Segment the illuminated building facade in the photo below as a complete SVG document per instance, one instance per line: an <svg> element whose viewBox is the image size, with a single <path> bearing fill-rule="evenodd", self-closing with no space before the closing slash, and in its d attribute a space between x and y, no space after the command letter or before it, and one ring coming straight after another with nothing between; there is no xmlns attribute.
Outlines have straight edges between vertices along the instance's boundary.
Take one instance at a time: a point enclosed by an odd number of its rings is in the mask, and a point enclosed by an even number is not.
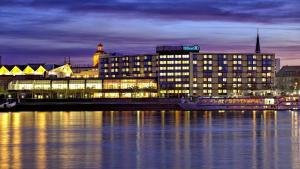
<svg viewBox="0 0 300 169"><path fill-rule="evenodd" d="M193 60L192 55L193 52L198 53L200 49L200 47L196 45L192 46L159 46L155 49L158 54L158 73L157 73L160 89L160 97L175 97L188 96L192 96L192 88L193 84L192 73L193 68L192 67Z"/></svg>
<svg viewBox="0 0 300 169"><path fill-rule="evenodd" d="M20 98L51 99L56 99L89 98L148 98L157 97L157 82L153 79L139 78L141 79L133 79L127 78L125 79L106 79L102 80L98 79L49 79L27 80L15 80L11 81L8 85L8 91Z"/></svg>
<svg viewBox="0 0 300 169"><path fill-rule="evenodd" d="M157 56L155 55L142 55L120 56L116 56L107 54L100 58L100 77L103 78L113 78L132 77L136 77L149 78L156 77L157 65L156 60Z"/></svg>
<svg viewBox="0 0 300 169"><path fill-rule="evenodd" d="M104 48L103 43L102 45L101 43L97 45L97 50L93 56L93 67L98 67L99 65L100 58L103 56L104 52Z"/></svg>
<svg viewBox="0 0 300 169"><path fill-rule="evenodd" d="M256 94L263 95L269 94L273 88L275 73L275 55L268 53L205 53L199 52L200 47L196 45L191 46L161 46L157 47L157 55L111 56L107 55L101 59L100 70L100 77L110 79L125 77L130 77L141 78L150 77L157 78L157 82L159 87L159 97L166 97L199 96L219 96Z"/></svg>
<svg viewBox="0 0 300 169"><path fill-rule="evenodd" d="M44 76L46 72L47 72L55 68L57 66L55 65L35 64L30 64L28 65L1 65L0 68L0 77L3 76L20 76L25 75L40 76Z"/></svg>
<svg viewBox="0 0 300 169"><path fill-rule="evenodd" d="M230 95L234 95L257 94L266 94L270 93L273 88L275 73L274 66L275 62L275 54L259 53L196 53L192 55L191 74L192 91L193 95L208 96Z"/></svg>
<svg viewBox="0 0 300 169"><path fill-rule="evenodd" d="M105 98L160 97L211 96L261 95L265 95L270 93L274 86L275 68L279 64L275 60L275 54L269 53L261 53L259 40L258 36L254 53L222 53L200 52L200 48L198 45L184 46L158 46L156 49L156 54L134 55L124 55L126 56L105 53L102 44L97 45L97 50L93 57L93 66L71 66L70 61L64 65L60 66L39 65L1 66L0 71L0 83L5 85L9 84L9 90L13 92L22 93L38 93L31 96L40 95L39 92L46 93L48 97L54 98L63 97L90 97ZM88 87L94 79L101 88L91 89ZM23 79L13 79L9 78L1 82L1 77L6 77L8 76L17 77L21 76L28 77ZM36 78L38 74L41 78ZM145 84L151 84L149 87Z"/></svg>

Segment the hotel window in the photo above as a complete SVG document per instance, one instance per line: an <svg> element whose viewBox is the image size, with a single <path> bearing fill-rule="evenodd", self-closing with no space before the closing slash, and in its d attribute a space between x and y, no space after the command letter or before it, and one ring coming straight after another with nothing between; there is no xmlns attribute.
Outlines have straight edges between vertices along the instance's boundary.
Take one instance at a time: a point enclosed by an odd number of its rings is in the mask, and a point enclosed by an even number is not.
<svg viewBox="0 0 300 169"><path fill-rule="evenodd" d="M203 58L206 59L207 57L207 55L204 55Z"/></svg>
<svg viewBox="0 0 300 169"><path fill-rule="evenodd" d="M102 84L101 80L87 80L86 83L86 88L89 89L102 89Z"/></svg>
<svg viewBox="0 0 300 169"><path fill-rule="evenodd" d="M181 64L181 61L175 61L175 64Z"/></svg>
<svg viewBox="0 0 300 169"><path fill-rule="evenodd" d="M52 89L68 89L68 82L66 81L53 81L52 84Z"/></svg>
<svg viewBox="0 0 300 169"><path fill-rule="evenodd" d="M167 55L167 58L171 58L170 59L174 58L174 55Z"/></svg>
<svg viewBox="0 0 300 169"><path fill-rule="evenodd" d="M183 87L189 87L189 84L183 84Z"/></svg>
<svg viewBox="0 0 300 169"><path fill-rule="evenodd" d="M173 66L174 62L175 61L167 61L167 64L172 64Z"/></svg>
<svg viewBox="0 0 300 169"><path fill-rule="evenodd" d="M175 58L181 58L183 56L181 55L175 55Z"/></svg>
<svg viewBox="0 0 300 169"><path fill-rule="evenodd" d="M189 63L188 59L187 61L182 61L182 64L189 64Z"/></svg>
<svg viewBox="0 0 300 169"><path fill-rule="evenodd" d="M167 67L167 70L174 70L174 67Z"/></svg>
<svg viewBox="0 0 300 169"><path fill-rule="evenodd" d="M218 84L218 87L221 88L223 87L223 84Z"/></svg>
<svg viewBox="0 0 300 169"><path fill-rule="evenodd" d="M160 70L166 70L166 67L160 67Z"/></svg>
<svg viewBox="0 0 300 169"><path fill-rule="evenodd" d="M181 76L181 73L180 72L176 72L175 75L176 76Z"/></svg>
<svg viewBox="0 0 300 169"><path fill-rule="evenodd" d="M189 74L189 72L184 72L182 73L184 76L188 76Z"/></svg>
<svg viewBox="0 0 300 169"><path fill-rule="evenodd" d="M185 66L181 68L183 69L181 70L189 70L189 67Z"/></svg>
<svg viewBox="0 0 300 169"><path fill-rule="evenodd" d="M182 84L176 84L175 87L182 87Z"/></svg>
<svg viewBox="0 0 300 169"><path fill-rule="evenodd" d="M166 76L166 73L160 73L160 76Z"/></svg>
<svg viewBox="0 0 300 169"><path fill-rule="evenodd" d="M166 55L160 55L160 58L164 59L165 57L166 59Z"/></svg>
<svg viewBox="0 0 300 169"><path fill-rule="evenodd" d="M168 71L167 76L174 76L174 73L173 72L169 72Z"/></svg>
<svg viewBox="0 0 300 169"><path fill-rule="evenodd" d="M225 59L225 61L223 61L223 64L227 64L228 63Z"/></svg>
<svg viewBox="0 0 300 169"><path fill-rule="evenodd" d="M176 83L177 82L180 82L182 80L179 78L175 78Z"/></svg>
<svg viewBox="0 0 300 169"><path fill-rule="evenodd" d="M197 61L193 61L193 64L196 65L197 63Z"/></svg>
<svg viewBox="0 0 300 169"><path fill-rule="evenodd" d="M181 70L181 67L175 67L175 70Z"/></svg>
<svg viewBox="0 0 300 169"><path fill-rule="evenodd" d="M182 55L182 58L189 58L189 55Z"/></svg>
<svg viewBox="0 0 300 169"><path fill-rule="evenodd" d="M223 70L223 67L219 66L218 68L219 70Z"/></svg>
<svg viewBox="0 0 300 169"><path fill-rule="evenodd" d="M160 61L160 64L166 64L168 62L164 61Z"/></svg>
<svg viewBox="0 0 300 169"><path fill-rule="evenodd" d="M197 84L193 84L193 87L197 88L195 87L199 86Z"/></svg>

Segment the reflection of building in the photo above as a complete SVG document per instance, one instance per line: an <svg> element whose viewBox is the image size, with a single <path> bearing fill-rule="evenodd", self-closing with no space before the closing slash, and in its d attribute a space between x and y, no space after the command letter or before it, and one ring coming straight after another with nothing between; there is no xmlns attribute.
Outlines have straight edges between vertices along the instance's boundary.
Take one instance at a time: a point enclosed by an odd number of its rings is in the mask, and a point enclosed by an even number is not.
<svg viewBox="0 0 300 169"><path fill-rule="evenodd" d="M280 70L276 75L276 87L281 90L287 92L293 92L300 89L300 66L283 66Z"/></svg>
<svg viewBox="0 0 300 169"><path fill-rule="evenodd" d="M17 93L23 97L36 98L42 99L43 98L133 98L142 98L157 97L157 82L153 79L144 79L146 78L134 79L127 78L125 79L106 79L102 80L98 79L51 79L29 80L14 80L10 82L8 86L8 90L13 93Z"/></svg>

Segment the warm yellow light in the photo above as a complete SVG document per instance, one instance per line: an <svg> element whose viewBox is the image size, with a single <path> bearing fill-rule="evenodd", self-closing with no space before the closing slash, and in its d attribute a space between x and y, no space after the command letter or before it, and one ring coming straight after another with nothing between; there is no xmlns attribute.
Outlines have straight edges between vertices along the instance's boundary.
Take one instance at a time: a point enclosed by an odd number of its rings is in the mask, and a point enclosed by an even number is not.
<svg viewBox="0 0 300 169"><path fill-rule="evenodd" d="M28 65L23 71L24 74L26 75L30 75L34 74L34 70Z"/></svg>
<svg viewBox="0 0 300 169"><path fill-rule="evenodd" d="M21 69L16 66L15 65L11 71L10 71L12 75L24 75L24 73L20 70Z"/></svg>
<svg viewBox="0 0 300 169"><path fill-rule="evenodd" d="M71 77L71 76L73 73L71 68L70 65L66 64L66 65L61 66L50 71L49 70L49 75L56 75L58 77Z"/></svg>
<svg viewBox="0 0 300 169"><path fill-rule="evenodd" d="M11 74L8 69L4 66L3 65L0 69L0 75L11 75Z"/></svg>
<svg viewBox="0 0 300 169"><path fill-rule="evenodd" d="M35 74L40 75L44 75L44 74L46 70L43 66L39 66L39 67L35 72Z"/></svg>

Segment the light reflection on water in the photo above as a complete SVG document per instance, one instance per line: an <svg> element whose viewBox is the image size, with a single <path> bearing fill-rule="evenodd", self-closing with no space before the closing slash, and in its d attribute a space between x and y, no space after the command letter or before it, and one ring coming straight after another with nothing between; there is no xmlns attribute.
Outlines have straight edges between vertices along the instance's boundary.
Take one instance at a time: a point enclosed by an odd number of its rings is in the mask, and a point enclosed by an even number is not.
<svg viewBox="0 0 300 169"><path fill-rule="evenodd" d="M14 168L18 169L25 168L133 168L232 168L238 169L243 168L300 168L300 137L298 119L300 114L295 111L278 112L274 111L240 112L191 112L169 111L128 111L118 112L108 111L104 112L97 111L93 112L32 112L10 113L0 113L0 168Z"/></svg>

